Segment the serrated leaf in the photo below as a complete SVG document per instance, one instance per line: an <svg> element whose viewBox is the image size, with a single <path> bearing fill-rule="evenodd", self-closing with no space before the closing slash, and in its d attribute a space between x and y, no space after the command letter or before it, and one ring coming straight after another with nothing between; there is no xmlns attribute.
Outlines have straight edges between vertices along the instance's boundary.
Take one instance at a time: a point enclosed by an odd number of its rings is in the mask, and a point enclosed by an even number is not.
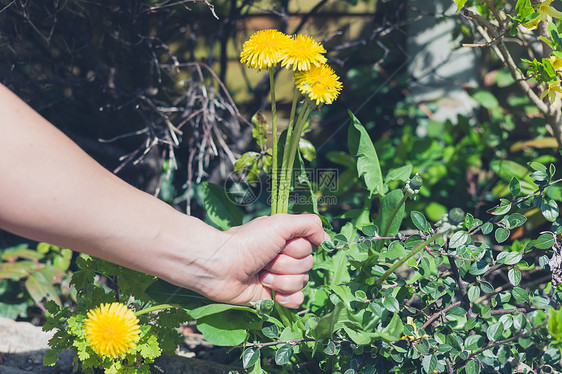
<svg viewBox="0 0 562 374"><path fill-rule="evenodd" d="M348 130L348 147L351 155L357 159L356 165L359 178L363 177L367 188L371 195L385 193L384 188L382 174L378 157L374 146L366 130L357 118L349 111L351 118L351 123Z"/></svg>

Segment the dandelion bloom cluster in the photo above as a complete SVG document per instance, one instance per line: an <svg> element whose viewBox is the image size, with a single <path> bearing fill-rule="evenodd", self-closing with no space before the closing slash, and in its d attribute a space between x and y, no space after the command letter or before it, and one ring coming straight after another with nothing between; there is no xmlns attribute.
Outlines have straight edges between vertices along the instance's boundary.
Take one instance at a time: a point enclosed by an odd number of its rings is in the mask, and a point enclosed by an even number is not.
<svg viewBox="0 0 562 374"><path fill-rule="evenodd" d="M273 29L259 31L253 34L248 41L245 42L241 54L241 62L246 64L248 67L256 69L264 69L273 67L279 62L283 56L286 44L289 42L290 38L286 35Z"/></svg>
<svg viewBox="0 0 562 374"><path fill-rule="evenodd" d="M100 356L107 356L115 358L135 348L140 336L139 321L131 309L120 303L115 302L110 304L103 304L87 313L87 318L84 322L87 342L92 349Z"/></svg>
<svg viewBox="0 0 562 374"><path fill-rule="evenodd" d="M298 71L307 71L313 66L318 66L326 63L327 59L323 54L327 52L322 45L309 36L300 34L292 36L289 43L287 43L281 62L281 66L290 69Z"/></svg>
<svg viewBox="0 0 562 374"><path fill-rule="evenodd" d="M280 62L282 67L295 71L296 85L300 92L318 105L322 103L331 104L338 96L342 88L342 84L339 77L335 73L326 63L327 59L323 54L327 52L322 45L309 36L300 34L288 36L274 29L256 31L244 44L240 61L251 68L258 69L272 68Z"/></svg>
<svg viewBox="0 0 562 374"><path fill-rule="evenodd" d="M321 103L331 104L338 96L342 88L342 84L339 80L339 78L329 66L325 64L313 67L307 71L297 72L295 75L297 87L302 94L308 95L311 100L316 102L316 106Z"/></svg>

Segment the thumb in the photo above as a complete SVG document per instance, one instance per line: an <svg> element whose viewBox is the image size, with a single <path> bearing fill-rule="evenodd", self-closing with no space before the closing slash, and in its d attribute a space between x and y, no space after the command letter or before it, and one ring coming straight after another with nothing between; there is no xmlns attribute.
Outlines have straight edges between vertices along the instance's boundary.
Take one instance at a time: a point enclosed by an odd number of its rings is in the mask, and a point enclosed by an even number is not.
<svg viewBox="0 0 562 374"><path fill-rule="evenodd" d="M312 243L317 246L321 245L323 241L330 240L330 238L323 228L321 219L317 215L313 214L289 215L291 214L274 214L271 218L280 235L286 241L291 239L300 237L308 239Z"/></svg>

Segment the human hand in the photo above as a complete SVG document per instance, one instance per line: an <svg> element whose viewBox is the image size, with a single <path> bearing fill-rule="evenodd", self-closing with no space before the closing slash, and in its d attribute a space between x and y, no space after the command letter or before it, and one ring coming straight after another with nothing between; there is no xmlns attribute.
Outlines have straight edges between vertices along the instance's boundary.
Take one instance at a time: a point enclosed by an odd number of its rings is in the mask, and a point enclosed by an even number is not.
<svg viewBox="0 0 562 374"><path fill-rule="evenodd" d="M289 308L297 308L302 304L304 297L301 290L308 282L308 272L313 266L312 251L325 240L329 240L329 236L323 230L321 220L314 214L291 215L284 214L257 218L244 225L232 228L223 232L222 247L215 251L212 261L205 268L206 277L204 289L199 292L216 301L238 304L247 304L272 297L271 290L277 291L275 297L278 303Z"/></svg>

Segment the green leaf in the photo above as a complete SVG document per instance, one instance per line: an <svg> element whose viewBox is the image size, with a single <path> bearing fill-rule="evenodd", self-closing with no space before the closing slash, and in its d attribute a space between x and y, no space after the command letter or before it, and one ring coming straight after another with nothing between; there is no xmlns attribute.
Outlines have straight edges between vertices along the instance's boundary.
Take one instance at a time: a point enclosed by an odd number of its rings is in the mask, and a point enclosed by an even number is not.
<svg viewBox="0 0 562 374"><path fill-rule="evenodd" d="M437 365L437 358L433 355L426 355L422 360L422 366L425 372L426 373L431 374L436 369Z"/></svg>
<svg viewBox="0 0 562 374"><path fill-rule="evenodd" d="M395 208L399 203L402 199L404 195L402 190L392 190L382 198L379 217L377 219L377 226L384 230ZM402 204L389 227L388 233L381 232L381 235L389 236L393 236L397 234L400 228L402 222L405 215L405 204Z"/></svg>
<svg viewBox="0 0 562 374"><path fill-rule="evenodd" d="M374 146L366 130L350 110L349 114L352 120L348 132L348 147L351 155L357 159L357 170L359 178L363 177L368 190L372 194L384 194L383 180L378 157Z"/></svg>
<svg viewBox="0 0 562 374"><path fill-rule="evenodd" d="M495 232L495 238L498 243L501 243L505 241L509 238L510 232L509 230L502 228L497 228Z"/></svg>
<svg viewBox="0 0 562 374"><path fill-rule="evenodd" d="M531 304L538 308L543 309L548 309L550 304L549 301L546 297L540 296L534 296L530 298L530 300Z"/></svg>
<svg viewBox="0 0 562 374"><path fill-rule="evenodd" d="M241 328L234 323L225 319L222 313L210 315L197 320L197 328L203 335L208 342L217 346L235 346L243 343L246 339L248 335L245 328Z"/></svg>
<svg viewBox="0 0 562 374"><path fill-rule="evenodd" d="M534 247L538 249L548 249L553 247L555 241L554 238L555 237L551 234L541 234L537 239L531 242Z"/></svg>
<svg viewBox="0 0 562 374"><path fill-rule="evenodd" d="M279 327L275 324L270 324L272 325L264 326L262 329L262 333L267 337L273 339L275 339L279 337Z"/></svg>
<svg viewBox="0 0 562 374"><path fill-rule="evenodd" d="M199 319L210 315L234 310L238 311L247 312L253 313L253 309L249 307L237 305L213 303L213 304L206 305L199 307L195 309L189 310L186 312L194 319Z"/></svg>
<svg viewBox="0 0 562 374"><path fill-rule="evenodd" d="M499 206L496 207L489 211L491 214L496 215L502 215L506 214L510 211L512 206L510 201L505 199L500 199L501 202Z"/></svg>
<svg viewBox="0 0 562 374"><path fill-rule="evenodd" d="M252 131L252 135L261 149L264 149L267 139L267 131L269 126L265 117L261 112L256 112L252 117L251 121L253 125Z"/></svg>
<svg viewBox="0 0 562 374"><path fill-rule="evenodd" d="M394 180L405 182L408 180L411 174L413 168L414 167L410 164L397 168L389 170L385 178L384 177L384 181L387 185L390 181L396 181Z"/></svg>
<svg viewBox="0 0 562 374"><path fill-rule="evenodd" d="M489 222L488 222L484 224L483 223L482 229L482 233L485 235L487 235L493 231L493 224Z"/></svg>
<svg viewBox="0 0 562 374"><path fill-rule="evenodd" d="M430 227L430 226L425 217L421 212L417 211L412 211L410 214L411 219L414 224L420 231L425 232L429 231Z"/></svg>
<svg viewBox="0 0 562 374"><path fill-rule="evenodd" d="M330 340L327 344L323 351L326 354L330 356L335 355L336 353L336 347L334 342Z"/></svg>
<svg viewBox="0 0 562 374"><path fill-rule="evenodd" d="M63 306L57 292L53 285L53 278L52 274L44 268L39 271L37 271L29 275L25 282L26 289L36 304L41 305L42 298L49 298L53 300L60 306Z"/></svg>
<svg viewBox="0 0 562 374"><path fill-rule="evenodd" d="M484 274L489 268L489 266L486 261L478 261L473 263L472 263L469 269L469 273L476 276Z"/></svg>
<svg viewBox="0 0 562 374"><path fill-rule="evenodd" d="M482 291L486 293L490 293L494 292L494 288L489 282L483 281L480 283L480 287Z"/></svg>
<svg viewBox="0 0 562 374"><path fill-rule="evenodd" d="M224 187L208 182L203 182L201 185L204 201L204 205L207 215L211 221L224 231L231 227L241 225L243 218L243 213L234 203L234 199L226 191Z"/></svg>
<svg viewBox="0 0 562 374"><path fill-rule="evenodd" d="M42 266L32 261L19 261L17 262L0 263L0 279L19 279L27 277L31 273L39 267Z"/></svg>
<svg viewBox="0 0 562 374"><path fill-rule="evenodd" d="M514 287L511 292L512 295L516 302L520 304L523 304L529 300L529 296L527 292L523 289L518 287Z"/></svg>
<svg viewBox="0 0 562 374"><path fill-rule="evenodd" d="M289 362L293 354L293 349L292 345L288 344L282 344L277 350L275 356L275 361L277 365L283 365Z"/></svg>
<svg viewBox="0 0 562 374"><path fill-rule="evenodd" d="M514 197L518 196L520 194L521 190L520 182L514 177L511 178L509 185L511 194Z"/></svg>
<svg viewBox="0 0 562 374"><path fill-rule="evenodd" d="M487 330L486 331L487 336L489 340L497 340L501 338L504 330L504 327L502 322L498 322L488 326Z"/></svg>
<svg viewBox="0 0 562 374"><path fill-rule="evenodd" d="M310 162L315 160L316 156L316 151L314 145L309 141L307 139L301 138L299 141L299 151L303 158L308 161Z"/></svg>
<svg viewBox="0 0 562 374"><path fill-rule="evenodd" d="M260 354L260 350L256 348L252 347L249 347L243 352L242 357L243 369L247 369L253 366L259 360Z"/></svg>
<svg viewBox="0 0 562 374"><path fill-rule="evenodd" d="M544 197L540 205L541 212L545 218L546 219L551 222L555 222L559 215L559 211L557 203L555 200L547 197Z"/></svg>
<svg viewBox="0 0 562 374"><path fill-rule="evenodd" d="M527 218L521 214L517 213L516 213L509 215L507 218L510 228L511 229L519 227L523 225L527 220Z"/></svg>
<svg viewBox="0 0 562 374"><path fill-rule="evenodd" d="M476 351L485 346L486 344L486 339L482 336L475 334L476 335L471 335L466 338L464 344L466 349L470 351Z"/></svg>
<svg viewBox="0 0 562 374"><path fill-rule="evenodd" d="M160 279L150 285L146 290L146 294L159 303L166 304L166 303L177 304L188 310L195 309L204 305L215 303L215 302L195 292L172 284Z"/></svg>
<svg viewBox="0 0 562 374"><path fill-rule="evenodd" d="M508 278L510 282L513 286L517 286L520 283L521 279L521 273L519 269L517 268L513 268L508 271Z"/></svg>
<svg viewBox="0 0 562 374"><path fill-rule="evenodd" d="M480 373L480 363L477 359L473 359L466 364L465 368L466 374L476 374Z"/></svg>
<svg viewBox="0 0 562 374"><path fill-rule="evenodd" d="M514 265L518 263L519 263L522 258L522 254L518 252L501 252L498 256L497 261L501 263L503 263L507 265Z"/></svg>
<svg viewBox="0 0 562 374"><path fill-rule="evenodd" d="M399 304L396 298L392 296L388 296L390 297L385 298L383 302L384 307L389 311L392 312L396 313L399 312Z"/></svg>
<svg viewBox="0 0 562 374"><path fill-rule="evenodd" d="M469 241L470 237L466 231L456 231L452 236L449 243L449 247L454 249L462 246Z"/></svg>
<svg viewBox="0 0 562 374"><path fill-rule="evenodd" d="M467 294L470 302L473 302L477 300L480 296L480 289L478 286L470 284L468 288Z"/></svg>

